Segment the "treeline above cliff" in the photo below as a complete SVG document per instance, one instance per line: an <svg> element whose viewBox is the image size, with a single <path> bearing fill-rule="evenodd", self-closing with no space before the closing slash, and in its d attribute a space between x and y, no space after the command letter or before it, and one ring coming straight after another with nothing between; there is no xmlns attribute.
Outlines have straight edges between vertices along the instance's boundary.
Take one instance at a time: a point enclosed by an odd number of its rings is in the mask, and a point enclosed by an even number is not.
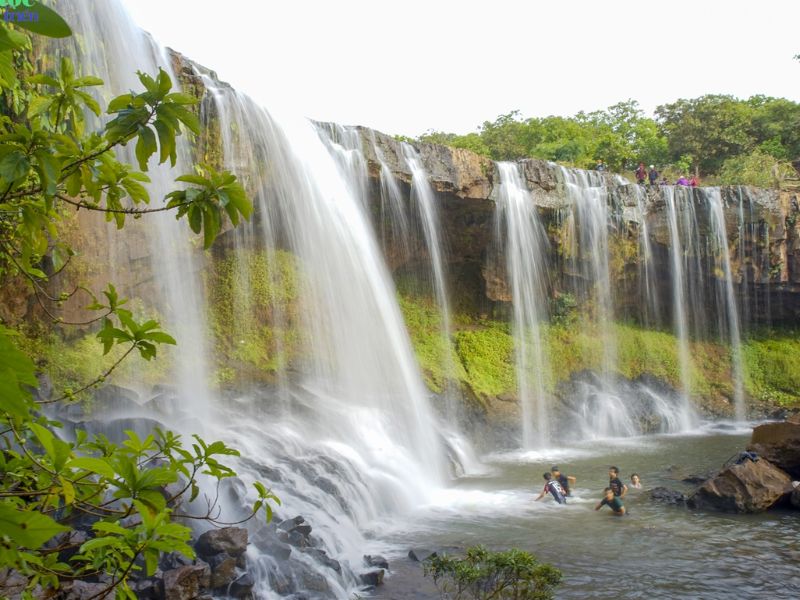
<svg viewBox="0 0 800 600"><path fill-rule="evenodd" d="M635 100L620 102L604 110L564 117L525 118L517 111L498 116L494 121L485 121L476 132L463 135L432 131L421 136L418 141L438 143L470 150L496 160L514 160L527 157L545 159L580 168L594 168L598 160L604 161L608 169L618 172L632 171L640 161L654 165L669 178L691 172L702 175L707 184L747 184L762 187L775 187L798 176L791 162L800 160L800 104L786 99L757 96L744 100L725 95L706 95L692 99L682 99L658 107L653 118L647 116Z"/></svg>

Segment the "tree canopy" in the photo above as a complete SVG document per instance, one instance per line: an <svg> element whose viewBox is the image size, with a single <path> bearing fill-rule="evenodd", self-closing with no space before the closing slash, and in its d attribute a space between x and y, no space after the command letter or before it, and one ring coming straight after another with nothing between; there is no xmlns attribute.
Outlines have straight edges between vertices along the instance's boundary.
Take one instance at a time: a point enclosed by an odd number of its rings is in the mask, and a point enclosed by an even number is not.
<svg viewBox="0 0 800 600"><path fill-rule="evenodd" d="M744 100L725 95L707 95L692 99L682 99L657 107L654 117L647 116L634 99L621 102L602 110L566 117L556 116L525 118L516 110L483 123L478 131L464 135L432 131L420 136L418 141L440 143L470 150L496 160L513 160L523 158L540 158L582 168L591 168L602 159L609 169L619 172L633 169L640 162L678 171L692 170L714 178L726 172L726 183L738 164L749 157L748 165L759 165L762 170L754 178L752 169L745 171L738 183L763 184L764 173L787 172L788 161L800 159L800 104L786 99L757 96Z"/></svg>

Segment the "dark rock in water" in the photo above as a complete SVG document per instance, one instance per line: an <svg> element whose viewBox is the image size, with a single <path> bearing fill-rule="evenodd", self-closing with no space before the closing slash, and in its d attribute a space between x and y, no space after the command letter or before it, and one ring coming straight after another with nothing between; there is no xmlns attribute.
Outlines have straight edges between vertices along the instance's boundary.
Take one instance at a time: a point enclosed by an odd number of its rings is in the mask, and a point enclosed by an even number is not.
<svg viewBox="0 0 800 600"><path fill-rule="evenodd" d="M247 568L247 557L246 553L244 553L238 557L236 557L236 564L237 568L244 570Z"/></svg>
<svg viewBox="0 0 800 600"><path fill-rule="evenodd" d="M270 586L274 591L283 596L290 594L295 591L296 587L293 579L280 572L270 571L268 576Z"/></svg>
<svg viewBox="0 0 800 600"><path fill-rule="evenodd" d="M650 497L653 501L670 505L681 505L685 504L687 499L686 495L678 491L663 487L655 487L650 492Z"/></svg>
<svg viewBox="0 0 800 600"><path fill-rule="evenodd" d="M204 563L200 563L195 565L187 565L165 572L163 578L165 595L164 596L165 600L190 600L196 598L199 594L201 589L209 588L210 582L210 569L208 564Z"/></svg>
<svg viewBox="0 0 800 600"><path fill-rule="evenodd" d="M384 569L389 569L389 564L387 559L382 556L378 555L366 555L363 557L365 562L368 566L377 567Z"/></svg>
<svg viewBox="0 0 800 600"><path fill-rule="evenodd" d="M800 509L800 484L794 488L790 496L790 504L795 508Z"/></svg>
<svg viewBox="0 0 800 600"><path fill-rule="evenodd" d="M232 582L227 591L229 595L235 598L243 598L248 597L251 593L255 584L255 581L249 573L245 573Z"/></svg>
<svg viewBox="0 0 800 600"><path fill-rule="evenodd" d="M237 574L237 559L226 553L221 553L209 557L208 561L211 571L211 588L215 589L225 587L235 579Z"/></svg>
<svg viewBox="0 0 800 600"><path fill-rule="evenodd" d="M707 480L715 476L718 471L709 471L704 474L692 474L682 478L681 481L688 484L697 485L704 483Z"/></svg>
<svg viewBox="0 0 800 600"><path fill-rule="evenodd" d="M437 552L425 549L410 549L407 556L410 560L418 562L422 562L430 558L438 556Z"/></svg>
<svg viewBox="0 0 800 600"><path fill-rule="evenodd" d="M285 520L278 524L278 529L283 530L287 532L304 523L305 523L304 517L300 516L293 517L295 518Z"/></svg>
<svg viewBox="0 0 800 600"><path fill-rule="evenodd" d="M341 565L338 561L329 557L325 551L317 548L302 548L301 552L313 557L316 561L340 574L341 572Z"/></svg>
<svg viewBox="0 0 800 600"><path fill-rule="evenodd" d="M34 394L37 401L42 402L47 401L52 399L54 394L54 387L50 376L44 373L37 373L36 377L38 382L38 385L34 391Z"/></svg>
<svg viewBox="0 0 800 600"><path fill-rule="evenodd" d="M382 568L377 570L371 571L364 573L362 573L359 577L362 583L366 585L373 586L380 586L383 582L385 572Z"/></svg>
<svg viewBox="0 0 800 600"><path fill-rule="evenodd" d="M791 480L788 475L763 458L754 462L749 460L728 467L699 487L688 499L689 506L696 508L705 508L727 512L752 513L767 510L781 501L792 491Z"/></svg>
<svg viewBox="0 0 800 600"><path fill-rule="evenodd" d="M297 576L298 582L298 586L303 590L325 594L330 593L330 587L326 578L320 574L314 571L304 567L300 571Z"/></svg>
<svg viewBox="0 0 800 600"><path fill-rule="evenodd" d="M198 554L203 557L211 556L217 554L226 553L233 557L237 557L246 551L248 540L248 533L246 529L235 527L227 527L220 529L210 530L204 533L199 537L195 547Z"/></svg>
<svg viewBox="0 0 800 600"><path fill-rule="evenodd" d="M142 408L139 402L139 396L135 391L112 384L106 384L94 390L93 395L93 400L89 405L79 402L67 402L60 405L57 409L58 417L74 422L83 421L89 418L104 415L137 415L142 413Z"/></svg>
<svg viewBox="0 0 800 600"><path fill-rule="evenodd" d="M293 546L300 548L308 547L310 543L308 536L304 535L296 530L294 530L288 533L288 543Z"/></svg>
<svg viewBox="0 0 800 600"><path fill-rule="evenodd" d="M311 526L307 524L301 524L303 525L298 525L289 532L297 532L305 537L309 536L312 530Z"/></svg>
<svg viewBox="0 0 800 600"><path fill-rule="evenodd" d="M800 422L795 422L791 419L784 422L763 424L754 428L750 444L747 449L756 453L769 461L779 468L785 471L791 476L800 479Z"/></svg>
<svg viewBox="0 0 800 600"><path fill-rule="evenodd" d="M288 559L292 552L292 547L282 541L272 532L265 528L258 531L253 537L253 542L259 550L271 556L280 561L284 561ZM286 532L279 532L284 534Z"/></svg>

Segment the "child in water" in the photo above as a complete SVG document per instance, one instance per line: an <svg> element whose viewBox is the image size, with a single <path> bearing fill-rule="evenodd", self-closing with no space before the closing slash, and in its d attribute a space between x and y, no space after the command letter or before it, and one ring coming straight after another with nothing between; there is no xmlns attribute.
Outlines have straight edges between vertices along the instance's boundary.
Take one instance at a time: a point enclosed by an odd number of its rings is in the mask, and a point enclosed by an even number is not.
<svg viewBox="0 0 800 600"><path fill-rule="evenodd" d="M544 497L549 492L557 503L562 504L566 504L566 495L560 483L552 478L552 474L549 472L545 472L543 476L545 483L543 490L535 500L538 501Z"/></svg>
<svg viewBox="0 0 800 600"><path fill-rule="evenodd" d="M607 486L604 491L605 497L596 505L595 510L598 511L605 505L612 509L614 516L623 516L627 512L620 497L616 496L613 489Z"/></svg>
<svg viewBox="0 0 800 600"><path fill-rule="evenodd" d="M631 480L631 487L637 489L641 489L642 485L640 477L637 473L633 473L630 478Z"/></svg>

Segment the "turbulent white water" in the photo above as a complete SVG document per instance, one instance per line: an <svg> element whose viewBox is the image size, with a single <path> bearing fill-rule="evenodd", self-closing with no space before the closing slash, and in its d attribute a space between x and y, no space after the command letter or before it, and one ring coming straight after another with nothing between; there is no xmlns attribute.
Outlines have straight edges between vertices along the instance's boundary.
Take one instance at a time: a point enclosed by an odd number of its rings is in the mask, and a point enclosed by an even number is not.
<svg viewBox="0 0 800 600"><path fill-rule="evenodd" d="M539 220L536 207L515 163L498 163L499 183L496 210L496 238L503 247L512 295L513 323L517 385L521 411L522 444L525 448L549 446L551 439L550 412L544 384L546 368L540 325L547 317L547 237Z"/></svg>

